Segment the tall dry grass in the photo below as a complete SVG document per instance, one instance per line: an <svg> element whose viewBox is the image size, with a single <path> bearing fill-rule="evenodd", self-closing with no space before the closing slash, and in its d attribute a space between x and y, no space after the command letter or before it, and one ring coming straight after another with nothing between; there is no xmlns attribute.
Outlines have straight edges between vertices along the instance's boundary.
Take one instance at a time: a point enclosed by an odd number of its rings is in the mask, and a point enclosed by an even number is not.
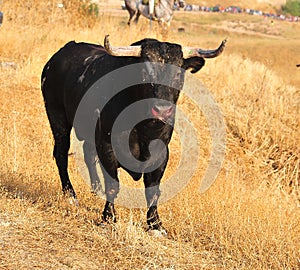
<svg viewBox="0 0 300 270"><path fill-rule="evenodd" d="M67 10L56 8L56 1L19 1L13 0L4 2L3 8L5 19L0 31L0 61L15 61L16 69L0 67L1 96L0 103L0 154L1 158L0 183L0 268L5 269L243 269L298 269L300 256L299 175L299 85L288 85L287 69L279 76L280 65L274 53L271 65L256 61L257 48L248 49L250 43L242 36L230 35L228 47L220 58L208 61L198 76L207 86L218 102L225 118L227 130L226 159L216 183L204 194L198 194L198 188L205 171L210 152L210 135L205 118L196 106L182 98L179 105L192 117L194 125L199 129L200 151L200 162L196 174L183 191L170 201L160 206L161 217L170 235L166 238L153 238L145 232L145 209L128 209L117 207L118 221L115 226L101 227L99 222L104 201L92 195L77 170L74 158L70 157L70 174L79 198L79 207L72 206L61 194L58 173L51 155L53 142L40 91L40 76L43 66L52 54L70 40L100 42L105 34L109 33L113 44L128 44L146 36L161 38L160 33L143 31L149 25L144 21L130 32L124 26L127 20L127 13L102 13L100 22L86 21L78 10L75 1L66 1ZM182 44L214 47L224 36L224 32L212 34L199 29L199 32L186 33L181 36L171 30L168 39ZM172 155L165 179L176 169L178 142L179 138L175 136L171 146ZM268 46L277 41L258 38L261 49L271 50ZM283 57L292 58L287 49ZM293 46L300 43L299 39L292 41ZM278 54L282 53L278 47Z"/></svg>

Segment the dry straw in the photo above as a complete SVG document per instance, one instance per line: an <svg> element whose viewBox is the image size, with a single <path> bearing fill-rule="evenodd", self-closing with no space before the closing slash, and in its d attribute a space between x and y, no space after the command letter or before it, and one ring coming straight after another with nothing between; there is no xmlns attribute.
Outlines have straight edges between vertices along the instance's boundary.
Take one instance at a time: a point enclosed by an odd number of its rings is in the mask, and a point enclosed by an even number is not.
<svg viewBox="0 0 300 270"><path fill-rule="evenodd" d="M53 141L46 115L40 89L40 76L43 66L52 54L70 40L100 42L108 32L114 45L127 45L145 36L162 38L158 32L148 30L148 23L144 20L130 31L126 28L127 14L119 10L108 13L108 7L99 10L100 16L97 21L85 18L80 11L80 1L64 1L65 9L58 8L56 1L22 1L10 0L3 3L4 21L0 29L0 61L13 61L16 65L16 69L0 67L1 98L0 103L0 269L9 269L148 269L298 269L300 256L299 163L299 106L300 102L299 91L300 84L289 85L293 66L281 62L282 57L291 61L295 57L289 54L289 49L294 50L300 41L294 37L289 43L280 38L281 46L277 45L277 40L252 36L250 41L247 37L221 32L207 32L205 26L195 28L200 32L180 34L171 29L168 39L189 46L214 47L224 38L224 34L229 35L228 46L224 54L216 60L208 60L199 76L216 98L224 115L227 129L226 161L214 186L201 196L197 191L207 166L211 140L206 120L195 104L189 102L182 96L178 105L192 118L198 130L200 161L197 172L186 189L170 201L160 207L161 218L169 232L169 237L156 239L148 235L144 229L145 209L130 210L118 208L118 221L115 226L99 226L103 201L92 195L77 170L75 162L71 157L70 174L79 198L79 207L72 206L61 194L58 174L52 155ZM180 151L180 138L175 134L171 144L171 160L164 180L175 171ZM270 61L258 56L257 43L264 52L272 49L274 53L267 53ZM184 24L179 18L173 22L174 27ZM122 181L130 181L127 175L122 171ZM190 19L201 25L197 18L190 14ZM299 33L300 29L294 25L293 32ZM284 22L280 27L289 27Z"/></svg>

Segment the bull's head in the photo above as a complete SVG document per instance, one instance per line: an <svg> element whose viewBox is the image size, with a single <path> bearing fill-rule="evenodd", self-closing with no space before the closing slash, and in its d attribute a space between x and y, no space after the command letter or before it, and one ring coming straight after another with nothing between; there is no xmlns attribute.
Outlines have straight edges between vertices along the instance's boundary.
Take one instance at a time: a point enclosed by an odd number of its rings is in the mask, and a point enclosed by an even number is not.
<svg viewBox="0 0 300 270"><path fill-rule="evenodd" d="M110 55L115 56L127 56L139 58L139 61L145 63L144 67L137 76L141 76L141 81L149 82L145 86L141 86L140 93L143 97L152 98L159 100L150 106L149 111L152 117L168 123L170 118L172 122L175 111L175 105L179 96L179 93L183 86L184 80L184 75L186 70L191 70L191 73L196 73L204 66L205 62L204 58L214 58L221 54L225 46L226 40L224 40L218 48L214 50L203 50L198 48L188 47L182 47L181 45L165 42L160 42L154 39L145 39L126 47L112 47L109 42L107 35L104 41L105 48ZM165 82L163 85L156 82Z"/></svg>

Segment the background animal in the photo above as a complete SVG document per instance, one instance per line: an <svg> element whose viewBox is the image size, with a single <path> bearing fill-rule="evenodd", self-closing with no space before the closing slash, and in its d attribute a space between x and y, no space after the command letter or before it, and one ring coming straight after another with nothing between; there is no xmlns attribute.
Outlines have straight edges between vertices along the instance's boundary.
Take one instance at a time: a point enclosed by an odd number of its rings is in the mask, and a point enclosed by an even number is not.
<svg viewBox="0 0 300 270"><path fill-rule="evenodd" d="M133 20L135 23L139 23L138 22L140 15L142 15L147 18L152 20L156 20L162 27L166 29L170 24L173 16L174 11L173 10L175 0L160 0L154 7L154 16L149 15L149 5L144 5L141 1L129 0L125 0L125 4L126 8L128 11L130 16L128 21L128 25L130 25Z"/></svg>

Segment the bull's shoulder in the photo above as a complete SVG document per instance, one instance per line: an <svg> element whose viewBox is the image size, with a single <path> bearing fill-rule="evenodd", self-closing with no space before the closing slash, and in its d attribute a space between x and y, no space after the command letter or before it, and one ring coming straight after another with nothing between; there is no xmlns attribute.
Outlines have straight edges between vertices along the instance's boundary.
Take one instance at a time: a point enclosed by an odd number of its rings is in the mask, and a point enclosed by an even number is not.
<svg viewBox="0 0 300 270"><path fill-rule="evenodd" d="M107 53L103 46L96 44L81 42L78 43L74 41L69 41L64 47L63 46L59 52L61 55L66 57L68 56L72 56L72 58L76 61L81 61L85 59L90 56L97 56L95 55L101 56Z"/></svg>

